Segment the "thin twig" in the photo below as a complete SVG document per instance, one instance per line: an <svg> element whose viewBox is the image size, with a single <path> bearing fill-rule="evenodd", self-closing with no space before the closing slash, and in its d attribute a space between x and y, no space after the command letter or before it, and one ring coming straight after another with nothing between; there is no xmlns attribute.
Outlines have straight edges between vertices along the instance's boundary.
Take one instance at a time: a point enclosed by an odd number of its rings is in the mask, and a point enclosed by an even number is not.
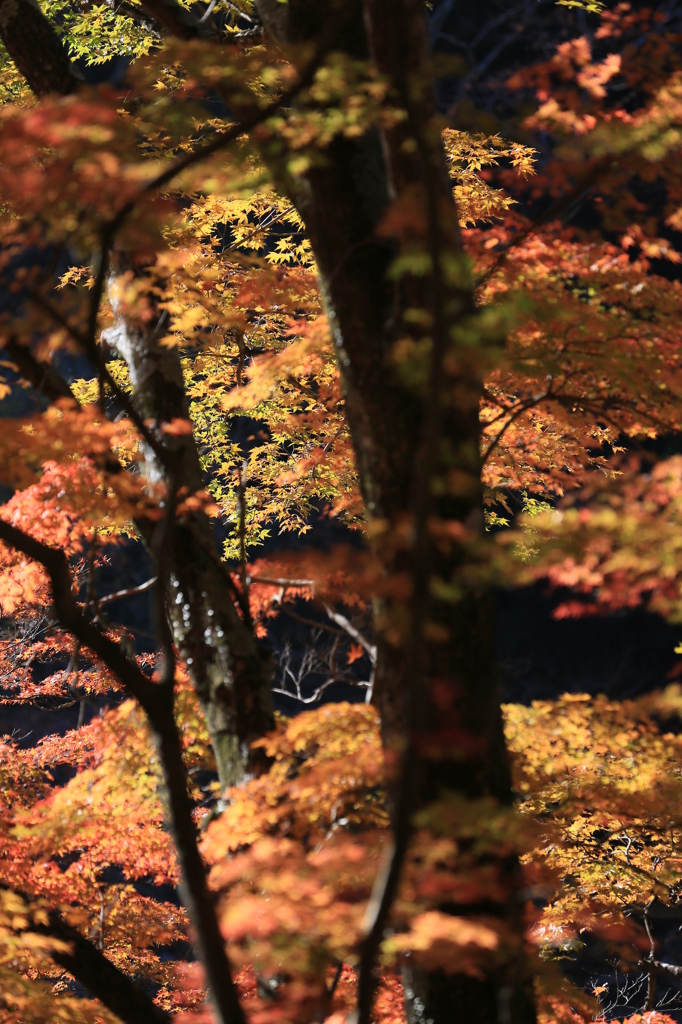
<svg viewBox="0 0 682 1024"><path fill-rule="evenodd" d="M280 603L280 611L284 614L296 621L316 629L327 632L339 637L346 635L344 631L328 624L319 622L301 615L282 603Z"/></svg>
<svg viewBox="0 0 682 1024"><path fill-rule="evenodd" d="M159 577L155 576L140 585L115 592L98 599L98 605L102 605L124 598L145 592L157 582Z"/></svg>
<svg viewBox="0 0 682 1024"><path fill-rule="evenodd" d="M650 952L647 958L648 965L647 988L647 994L645 1008L645 1013L654 1009L656 993L657 970L655 961L656 945L649 918L649 912L651 907L657 899L655 895L646 907L643 914L645 927L650 944Z"/></svg>
<svg viewBox="0 0 682 1024"><path fill-rule="evenodd" d="M333 997L342 973L344 964L342 960L338 965L331 983L328 989L327 994L330 1001Z"/></svg>

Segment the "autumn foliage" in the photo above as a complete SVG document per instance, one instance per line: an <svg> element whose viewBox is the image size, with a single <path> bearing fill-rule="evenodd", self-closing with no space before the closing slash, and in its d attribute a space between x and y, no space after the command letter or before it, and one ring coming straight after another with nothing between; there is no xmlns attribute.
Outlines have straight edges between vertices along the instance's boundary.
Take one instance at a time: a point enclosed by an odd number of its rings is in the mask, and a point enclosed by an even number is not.
<svg viewBox="0 0 682 1024"><path fill-rule="evenodd" d="M497 986L509 1023L576 1024L601 1014L633 1024L667 1024L682 967L666 961L652 920L674 914L681 897L682 695L677 685L625 702L573 693L527 706L475 697L484 671L459 649L488 613L491 588L540 581L563 592L556 616L599 614L645 606L675 621L682 619L682 456L672 453L682 428L680 232L682 228L680 31L670 11L563 0L570 38L505 75L504 88L522 113L508 131L463 109L415 128L414 96L383 68L381 47L361 58L335 23L363 4L330 4L329 25L307 41L277 36L260 2L80 4L41 0L34 27L67 63L49 89L6 23L0 24L0 234L2 397L23 407L0 431L0 481L10 495L0 508L0 709L79 710L78 725L31 742L7 732L0 741L0 1024L167 1021L399 1024L414 1019L422 990L454 1020L453 995ZM381 139L386 161L423 159L418 182L396 173L384 211L330 270L309 194L329 168ZM353 311L335 292L349 262L371 243L386 261L385 290L396 306L376 378L405 416L405 435L386 438L354 376ZM135 545L146 548L154 577L102 594L101 576ZM390 499L383 469L409 452L417 493ZM92 66L125 57L125 78L88 86L69 58ZM114 610L139 593L153 594L152 635ZM310 630L303 653L280 641L285 622ZM641 987L620 1003L606 971ZM321 523L340 543L316 543ZM483 778L488 746L501 757ZM272 712L272 688L290 713Z"/></svg>

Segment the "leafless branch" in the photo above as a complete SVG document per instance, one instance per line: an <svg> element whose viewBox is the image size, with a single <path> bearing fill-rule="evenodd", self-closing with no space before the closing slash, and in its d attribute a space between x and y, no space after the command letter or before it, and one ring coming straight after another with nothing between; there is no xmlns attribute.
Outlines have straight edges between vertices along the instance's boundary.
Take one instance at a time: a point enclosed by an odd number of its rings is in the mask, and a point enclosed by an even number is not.
<svg viewBox="0 0 682 1024"><path fill-rule="evenodd" d="M281 685L274 687L273 692L293 699L305 705L314 704L329 687L340 682L359 687L372 689L373 681L373 674L369 681L360 681L338 668L337 657L339 640L346 635L341 631L335 631L336 639L330 651L322 651L318 641L323 628L312 622L305 623L316 627L317 631L311 644L305 648L299 662L295 666L291 644L287 642L278 657L281 674ZM330 675L310 693L306 695L304 691L304 683L312 677L328 673Z"/></svg>
<svg viewBox="0 0 682 1024"><path fill-rule="evenodd" d="M144 592L152 587L157 582L158 577L154 576L141 585L121 590L102 597L98 599L98 605L102 605L124 598Z"/></svg>
<svg viewBox="0 0 682 1024"><path fill-rule="evenodd" d="M342 629L362 646L367 653L373 666L376 665L377 655L377 650L376 645L371 644L363 634L343 615L325 604L325 610L330 619L339 625Z"/></svg>
<svg viewBox="0 0 682 1024"><path fill-rule="evenodd" d="M648 965L647 992L645 1011L649 1012L654 1009L656 996L657 969L655 965L656 944L653 933L649 916L651 907L656 901L656 896L654 896L646 907L643 916L645 927L650 944L650 950L647 960Z"/></svg>
<svg viewBox="0 0 682 1024"><path fill-rule="evenodd" d="M308 587L315 588L315 581L311 579L292 579L279 577L249 576L249 583L258 583L276 586L286 588Z"/></svg>

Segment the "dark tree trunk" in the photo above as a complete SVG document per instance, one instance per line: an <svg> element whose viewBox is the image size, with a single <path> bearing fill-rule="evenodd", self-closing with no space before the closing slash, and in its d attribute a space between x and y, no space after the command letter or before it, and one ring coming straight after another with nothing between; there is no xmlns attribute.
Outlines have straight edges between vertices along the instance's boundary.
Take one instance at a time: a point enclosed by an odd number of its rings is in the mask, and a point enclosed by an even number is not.
<svg viewBox="0 0 682 1024"><path fill-rule="evenodd" d="M50 23L43 15L35 0L3 0L0 4L0 37L9 55L35 95L39 97L52 93L67 95L73 92L83 84L82 76L72 64L57 34Z"/></svg>
<svg viewBox="0 0 682 1024"><path fill-rule="evenodd" d="M452 267L463 248L436 115L424 10L419 0L349 0L336 45L357 58L370 54L393 87L392 101L407 113L391 132L370 131L360 140L337 138L325 152L325 159L301 180L283 182L302 215L316 258L342 377L345 403L375 549L396 585L412 575L412 598L390 597L378 605L376 623L379 649L375 691L386 748L398 753L415 735L418 749L415 807L425 806L448 790L470 798L493 797L505 806L513 801L498 690L494 636L494 602L484 583L464 583L473 565L469 542L458 541L458 525L472 541L483 539L483 512L478 413L486 345L501 343L501 338L481 336L469 283L460 269L447 275L438 301L435 273L390 280L388 272L402 238L381 225L392 201L413 197L426 213L430 202L437 211L437 244ZM509 951L483 978L410 970L405 975L409 1019L412 1023L534 1024L533 981L524 960L518 859L504 855L497 866L508 898L489 908L514 935ZM404 319L406 309L434 310L439 301L442 316L445 382L436 396L403 384L394 366L394 343L424 334ZM319 32L320 5L306 0L292 0L285 6L270 0L257 0L260 15L274 34L295 41ZM415 583L415 552L409 537L420 501L419 486L438 492L426 498L429 527L416 572L424 578L421 593ZM430 401L439 403L435 454L424 449ZM410 654L410 626L417 629L418 662ZM431 459L433 475L421 476L421 463ZM477 331L475 346L466 345Z"/></svg>

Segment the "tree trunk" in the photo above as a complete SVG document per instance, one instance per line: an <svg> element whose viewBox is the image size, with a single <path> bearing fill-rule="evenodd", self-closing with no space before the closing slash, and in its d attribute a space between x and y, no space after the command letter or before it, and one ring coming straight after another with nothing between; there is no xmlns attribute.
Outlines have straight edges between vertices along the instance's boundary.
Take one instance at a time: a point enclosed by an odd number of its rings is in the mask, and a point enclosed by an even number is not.
<svg viewBox="0 0 682 1024"><path fill-rule="evenodd" d="M52 93L67 95L78 89L83 83L82 75L72 64L57 34L51 24L42 14L36 0L0 0L0 37L9 55L35 95L39 97Z"/></svg>
<svg viewBox="0 0 682 1024"><path fill-rule="evenodd" d="M205 715L223 787L241 780L248 763L249 743L274 727L271 690L272 660L266 648L257 640L249 623L237 608L235 587L226 568L221 564L209 518L202 511L193 511L178 518L170 561L165 567L168 584L166 603L176 645L185 662ZM160 345L155 331L133 323L119 313L116 325L102 333L103 342L117 349L129 367L135 405L142 417L159 427L176 419L189 419L179 351ZM177 454L175 486L195 493L204 487L198 451L192 434L165 439L165 445ZM145 471L150 481L166 479L165 470L151 451L145 451ZM138 526L150 546L153 540L153 524L139 522ZM124 256L120 270L131 263Z"/></svg>
<svg viewBox="0 0 682 1024"><path fill-rule="evenodd" d="M378 658L375 691L386 749L398 754L414 736L418 751L415 807L424 807L448 790L472 799L491 797L510 806L512 795L497 681L494 633L494 599L484 583L467 583L474 568L471 547L484 538L478 414L487 346L504 340L480 327L463 263L460 231L436 114L424 9L418 0L350 0L335 46L355 57L371 56L392 85L392 100L407 116L382 135L371 129L361 140L338 138L325 150L325 160L300 179L283 182L303 218L316 258L342 377L344 398L374 546L397 590L377 607ZM486 907L513 935L508 954L484 978L409 970L405 974L407 1008L411 1024L498 1024L533 1024L535 1014L532 978L524 959L520 873L517 857L503 854L497 868L508 898ZM432 360L441 335L442 363L435 393L402 381L395 367L395 344L405 338L416 344L430 330ZM320 6L307 0L291 0L285 7L274 0L256 0L260 15L273 33L292 42L319 33ZM430 272L389 279L389 269L404 242L434 247ZM410 235L384 218L397 198L397 208L421 210L424 224ZM428 524L421 550L414 548L419 507ZM404 581L411 577L412 597L401 598ZM405 311L420 310L422 327ZM441 283L434 268L440 259Z"/></svg>
<svg viewBox="0 0 682 1024"><path fill-rule="evenodd" d="M207 721L221 782L225 787L241 779L247 766L249 743L274 727L271 689L272 659L238 609L235 589L218 553L209 519L200 511L187 514L178 520L174 547L160 575L169 581L166 603L177 647L185 661ZM104 332L104 340L119 351L128 364L137 410L158 428L175 418L189 418L178 351L160 346L155 331L119 313L115 327ZM71 64L54 29L33 0L5 0L0 5L0 38L37 97L51 92L69 95L82 85L82 77ZM193 438L184 436L166 441L179 452L176 486L192 493L204 487L199 457ZM187 31L193 22L190 14L167 0L150 0L144 6L165 11L167 21L175 14ZM151 480L164 478L164 470L150 451L146 452L145 469ZM132 267L141 274L145 267L135 267L134 258L119 252L116 256L118 273ZM136 523L145 541L151 543L154 523Z"/></svg>

